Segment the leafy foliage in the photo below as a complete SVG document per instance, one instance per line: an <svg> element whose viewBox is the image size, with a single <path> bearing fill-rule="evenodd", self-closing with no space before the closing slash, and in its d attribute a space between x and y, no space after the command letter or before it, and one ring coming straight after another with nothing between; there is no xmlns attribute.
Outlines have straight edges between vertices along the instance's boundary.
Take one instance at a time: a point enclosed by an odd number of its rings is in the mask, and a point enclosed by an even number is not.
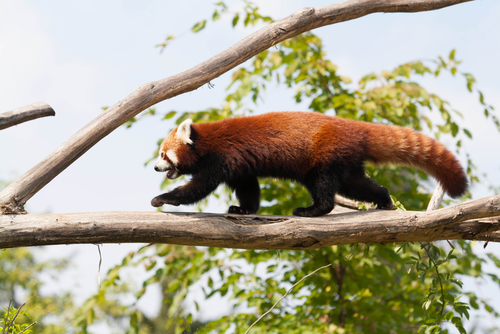
<svg viewBox="0 0 500 334"><path fill-rule="evenodd" d="M497 317L497 313L488 303L471 292L462 292L462 282L456 277L468 277L480 280L486 274L497 284L500 280L494 273L484 273L483 264L491 260L498 266L500 262L491 253L488 260L475 254L470 243L458 240L451 249L446 245L404 243L400 245L382 245L378 244L329 247L311 252L235 250L164 245L151 245L128 257L108 274L112 286L124 286L115 278L128 267L143 264L151 275L136 295L138 300L150 284L160 284L163 296L162 309L157 319L148 319L131 304L127 308L131 333L150 333L170 330L174 333L188 333L199 300L190 306L179 301L186 299L195 284L202 285L206 300L221 295L234 307L234 312L199 327L197 333L221 332L244 333L259 315L270 309L289 288L303 277L324 265L333 264L299 283L278 306L251 329L253 333L446 333L452 327L465 334L464 319L470 318L469 309L480 309ZM438 139L446 137L455 144L457 153L462 153L462 142L474 138L469 130L460 126L456 119L464 117L452 105L421 85L418 79L427 76L439 77L447 73L464 79L467 91L477 95L485 116L498 126L499 122L491 105L486 104L483 93L475 89L475 79L471 74L460 72L454 49L446 58L438 57L436 61L417 61L398 66L392 70L367 74L357 83L339 74L336 65L326 58L321 39L310 31L284 42L254 57L250 63L235 70L225 99L221 105L194 112L169 111L164 114L147 111L144 115L156 116L162 119L174 119L177 125L189 116L196 122L208 122L251 113L263 100L263 94L270 83L294 89L296 103L307 102L310 110L365 121L411 127L425 132ZM431 185L426 174L413 168L368 166L368 174L379 183L389 188L399 209L423 210L428 205ZM290 214L293 207L309 205L309 194L298 184L268 178L261 183L263 205L260 214ZM232 15L231 25L255 25L273 22L272 18L260 14L257 6L246 0L242 12L231 12L223 1L216 4L212 22L218 21L222 15ZM467 170L471 183L480 181L473 163L467 155ZM194 24L192 31L199 32L208 26L208 19ZM232 200L227 190L221 189L214 194L221 199ZM87 312L105 304L97 302ZM161 325L154 328L150 321Z"/></svg>
<svg viewBox="0 0 500 334"><path fill-rule="evenodd" d="M73 305L71 297L68 293L47 294L42 292L42 276L54 276L67 267L67 261L54 260L43 262L35 261L33 254L28 248L18 248L0 250L0 297L0 301L5 304L5 308L0 314L0 328L7 328L1 324L10 323L23 302L27 303L20 311L10 328L10 333L19 333L36 320L37 324L24 332L29 334L32 329L34 333L65 333L69 324ZM8 309L9 300L12 300L12 305Z"/></svg>
<svg viewBox="0 0 500 334"><path fill-rule="evenodd" d="M19 324L15 322L18 316L25 317L23 318L30 319L30 315L25 312L21 309L22 306L18 309L15 308L9 305L9 306L5 308L4 316L0 320L0 325L3 333L10 334L8 333L15 334L22 333L31 334L32 332L31 327L37 322L30 324Z"/></svg>

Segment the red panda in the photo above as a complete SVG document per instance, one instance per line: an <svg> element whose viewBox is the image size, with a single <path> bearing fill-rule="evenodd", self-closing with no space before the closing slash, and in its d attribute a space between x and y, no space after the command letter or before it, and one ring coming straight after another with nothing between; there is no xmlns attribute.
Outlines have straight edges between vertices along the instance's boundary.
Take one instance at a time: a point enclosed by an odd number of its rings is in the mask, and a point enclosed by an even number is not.
<svg viewBox="0 0 500 334"><path fill-rule="evenodd" d="M392 209L393 205L387 189L378 185L365 175L364 162L400 164L414 166L423 170L437 179L451 197L459 197L466 191L468 183L463 169L453 154L440 143L409 128L376 124L329 116L314 112L273 112L260 115L236 118L211 123L193 124L189 118L170 133L161 144L159 156L154 169L160 172L167 172L166 178L173 179L185 174L192 175L192 180L170 192L155 197L152 201L152 206L190 204L198 202L215 190L222 182L234 190L240 206L231 206L228 212L238 214L255 214L260 207L260 190L257 177L273 177L298 181L307 188L314 204L306 208L293 209L293 215L309 217L327 214L334 208L334 194L339 194L355 200L375 203L379 209Z"/></svg>

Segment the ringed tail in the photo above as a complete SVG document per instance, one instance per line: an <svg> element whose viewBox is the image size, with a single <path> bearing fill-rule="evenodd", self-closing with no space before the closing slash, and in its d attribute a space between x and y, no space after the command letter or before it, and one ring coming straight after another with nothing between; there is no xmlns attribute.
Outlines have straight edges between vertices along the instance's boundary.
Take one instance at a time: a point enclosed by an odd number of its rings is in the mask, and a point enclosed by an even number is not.
<svg viewBox="0 0 500 334"><path fill-rule="evenodd" d="M367 160L376 163L389 163L407 165L416 167L426 172L438 180L450 197L456 198L462 196L465 192L468 185L468 181L465 173L461 165L454 155L441 143L425 135L408 128L396 126L389 126L377 124L368 124L367 129Z"/></svg>

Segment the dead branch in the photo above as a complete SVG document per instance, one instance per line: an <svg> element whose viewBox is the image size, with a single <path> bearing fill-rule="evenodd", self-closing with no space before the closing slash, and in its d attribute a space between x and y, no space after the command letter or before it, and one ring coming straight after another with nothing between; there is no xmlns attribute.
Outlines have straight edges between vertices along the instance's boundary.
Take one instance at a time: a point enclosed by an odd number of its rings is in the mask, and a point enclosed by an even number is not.
<svg viewBox="0 0 500 334"><path fill-rule="evenodd" d="M444 197L445 191L441 183L438 183L438 184L432 196L427 208L427 211L437 210L441 204L443 197Z"/></svg>
<svg viewBox="0 0 500 334"><path fill-rule="evenodd" d="M332 245L359 243L388 243L410 241L425 241L461 239L471 240L500 241L500 194L463 203L437 210L424 212L376 210L338 213L314 218L307 218L286 216L242 215L200 213L134 212L107 212L54 214L0 215L0 248L42 245L90 243L164 243L185 245L251 249L315 249Z"/></svg>
<svg viewBox="0 0 500 334"><path fill-rule="evenodd" d="M343 2L314 8L307 7L250 35L224 51L189 70L173 76L143 85L127 97L113 105L80 130L51 154L17 180L10 184L0 195L0 213L17 213L24 212L24 204L49 182L99 141L125 122L147 108L161 101L198 88L261 52L282 41L316 28L361 17L372 13L383 12L413 12L433 10L469 1L469 0L348 0Z"/></svg>
<svg viewBox="0 0 500 334"><path fill-rule="evenodd" d="M25 122L35 119L48 116L55 116L55 111L47 104L43 102L38 102L11 111L0 114L0 130Z"/></svg>

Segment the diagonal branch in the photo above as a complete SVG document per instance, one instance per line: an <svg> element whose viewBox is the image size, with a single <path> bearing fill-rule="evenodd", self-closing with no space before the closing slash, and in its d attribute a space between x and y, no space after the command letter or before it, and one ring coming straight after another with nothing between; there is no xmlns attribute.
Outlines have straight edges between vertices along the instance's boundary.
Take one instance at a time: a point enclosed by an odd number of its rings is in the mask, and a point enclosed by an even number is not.
<svg viewBox="0 0 500 334"><path fill-rule="evenodd" d="M500 241L500 194L463 203L437 210L425 212L376 210L340 213L314 218L280 216L212 214L206 213L120 212L75 213L67 214L0 215L0 248L42 245L90 243L124 243L128 242L157 243L251 249L315 249L332 245L359 243L390 243L408 241L427 241L453 239Z"/></svg>
<svg viewBox="0 0 500 334"><path fill-rule="evenodd" d="M383 12L413 12L433 10L469 1L465 0L349 0L315 8L307 7L250 35L224 51L185 72L157 81L143 85L124 99L113 105L80 130L51 154L17 180L10 184L0 195L0 213L23 212L25 203L49 182L99 141L125 122L147 108L161 101L198 88L261 52L282 41L316 28L361 17L372 13Z"/></svg>
<svg viewBox="0 0 500 334"><path fill-rule="evenodd" d="M24 107L19 108L11 111L0 114L0 130L25 122L35 119L48 116L55 116L55 111L47 104L43 102L37 102Z"/></svg>

